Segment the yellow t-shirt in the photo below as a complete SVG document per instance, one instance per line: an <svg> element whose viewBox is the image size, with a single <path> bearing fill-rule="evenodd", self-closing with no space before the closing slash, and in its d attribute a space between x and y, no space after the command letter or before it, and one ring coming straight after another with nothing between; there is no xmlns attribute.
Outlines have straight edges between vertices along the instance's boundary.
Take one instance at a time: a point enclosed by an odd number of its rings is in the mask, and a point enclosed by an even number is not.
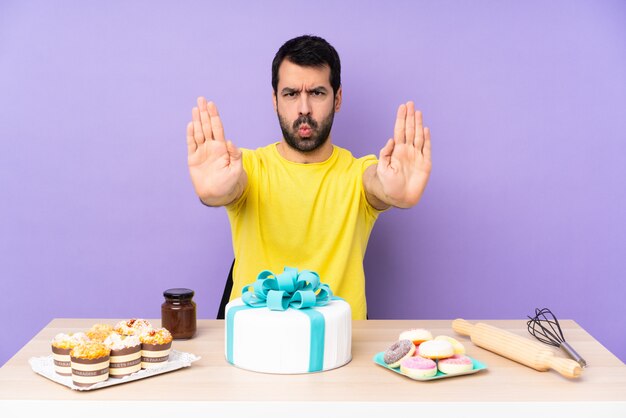
<svg viewBox="0 0 626 418"><path fill-rule="evenodd" d="M248 179L247 187L239 199L227 207L231 228L235 258L231 299L241 296L242 289L255 281L260 271L269 270L279 275L285 267L316 271L320 276L321 282L329 285L334 294L346 300L351 306L353 319L365 319L367 314L363 261L370 233L380 212L367 202L362 179L364 169L378 161L373 154L357 159L347 150L335 146L329 159L321 163L303 164L288 161L280 155L275 143L255 150L243 149L243 163Z"/></svg>

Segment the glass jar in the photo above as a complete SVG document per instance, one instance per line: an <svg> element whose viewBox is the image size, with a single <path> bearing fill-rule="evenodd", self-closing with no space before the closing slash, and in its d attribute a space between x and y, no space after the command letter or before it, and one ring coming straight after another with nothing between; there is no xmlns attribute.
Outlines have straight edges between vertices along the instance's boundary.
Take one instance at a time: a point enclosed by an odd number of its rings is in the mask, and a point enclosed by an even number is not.
<svg viewBox="0 0 626 418"><path fill-rule="evenodd" d="M174 339L190 339L196 334L196 304L192 299L194 295L194 290L183 288L172 288L163 292L165 300L161 307L161 321L162 327L166 328L172 335Z"/></svg>

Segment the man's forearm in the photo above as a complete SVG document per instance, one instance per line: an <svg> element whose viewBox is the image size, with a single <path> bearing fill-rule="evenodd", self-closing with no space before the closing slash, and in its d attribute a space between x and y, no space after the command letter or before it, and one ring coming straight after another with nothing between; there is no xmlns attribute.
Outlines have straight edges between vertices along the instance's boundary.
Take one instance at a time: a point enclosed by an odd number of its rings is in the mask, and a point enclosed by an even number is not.
<svg viewBox="0 0 626 418"><path fill-rule="evenodd" d="M226 206L234 202L239 199L242 195L244 191L247 184L247 176L245 170L236 184L232 191L224 195L208 196L198 196L202 204L206 205L204 206L215 207Z"/></svg>
<svg viewBox="0 0 626 418"><path fill-rule="evenodd" d="M392 204L385 201L384 198L384 194L381 183L377 175L377 165L375 164L368 167L363 174L363 185L368 202L375 208L379 210L384 210L389 208Z"/></svg>

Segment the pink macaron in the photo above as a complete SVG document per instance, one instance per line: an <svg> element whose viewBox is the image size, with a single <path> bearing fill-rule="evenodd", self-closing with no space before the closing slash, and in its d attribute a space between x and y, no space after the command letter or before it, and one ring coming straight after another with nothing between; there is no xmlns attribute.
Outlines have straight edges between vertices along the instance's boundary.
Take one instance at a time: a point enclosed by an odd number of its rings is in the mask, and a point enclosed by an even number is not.
<svg viewBox="0 0 626 418"><path fill-rule="evenodd" d="M457 374L467 372L473 370L473 363L471 359L464 355L457 354L451 357L439 360L437 364L438 369L443 373L448 374Z"/></svg>
<svg viewBox="0 0 626 418"><path fill-rule="evenodd" d="M408 357L402 360L400 364L400 371L404 374L412 378L422 378L435 376L437 372L437 364L433 360L417 356L412 357Z"/></svg>

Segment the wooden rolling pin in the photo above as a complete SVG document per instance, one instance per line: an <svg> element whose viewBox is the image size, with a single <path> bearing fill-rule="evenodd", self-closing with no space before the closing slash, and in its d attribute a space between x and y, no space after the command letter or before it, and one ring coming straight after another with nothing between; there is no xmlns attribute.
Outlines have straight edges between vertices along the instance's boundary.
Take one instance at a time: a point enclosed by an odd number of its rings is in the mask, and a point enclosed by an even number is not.
<svg viewBox="0 0 626 418"><path fill-rule="evenodd" d="M463 319L455 319L452 323L453 330L462 335L470 336L472 342L476 345L539 371L555 370L562 375L571 378L575 378L580 376L582 369L578 362L568 359L555 356L551 349L539 343L499 328L482 323L473 324Z"/></svg>

